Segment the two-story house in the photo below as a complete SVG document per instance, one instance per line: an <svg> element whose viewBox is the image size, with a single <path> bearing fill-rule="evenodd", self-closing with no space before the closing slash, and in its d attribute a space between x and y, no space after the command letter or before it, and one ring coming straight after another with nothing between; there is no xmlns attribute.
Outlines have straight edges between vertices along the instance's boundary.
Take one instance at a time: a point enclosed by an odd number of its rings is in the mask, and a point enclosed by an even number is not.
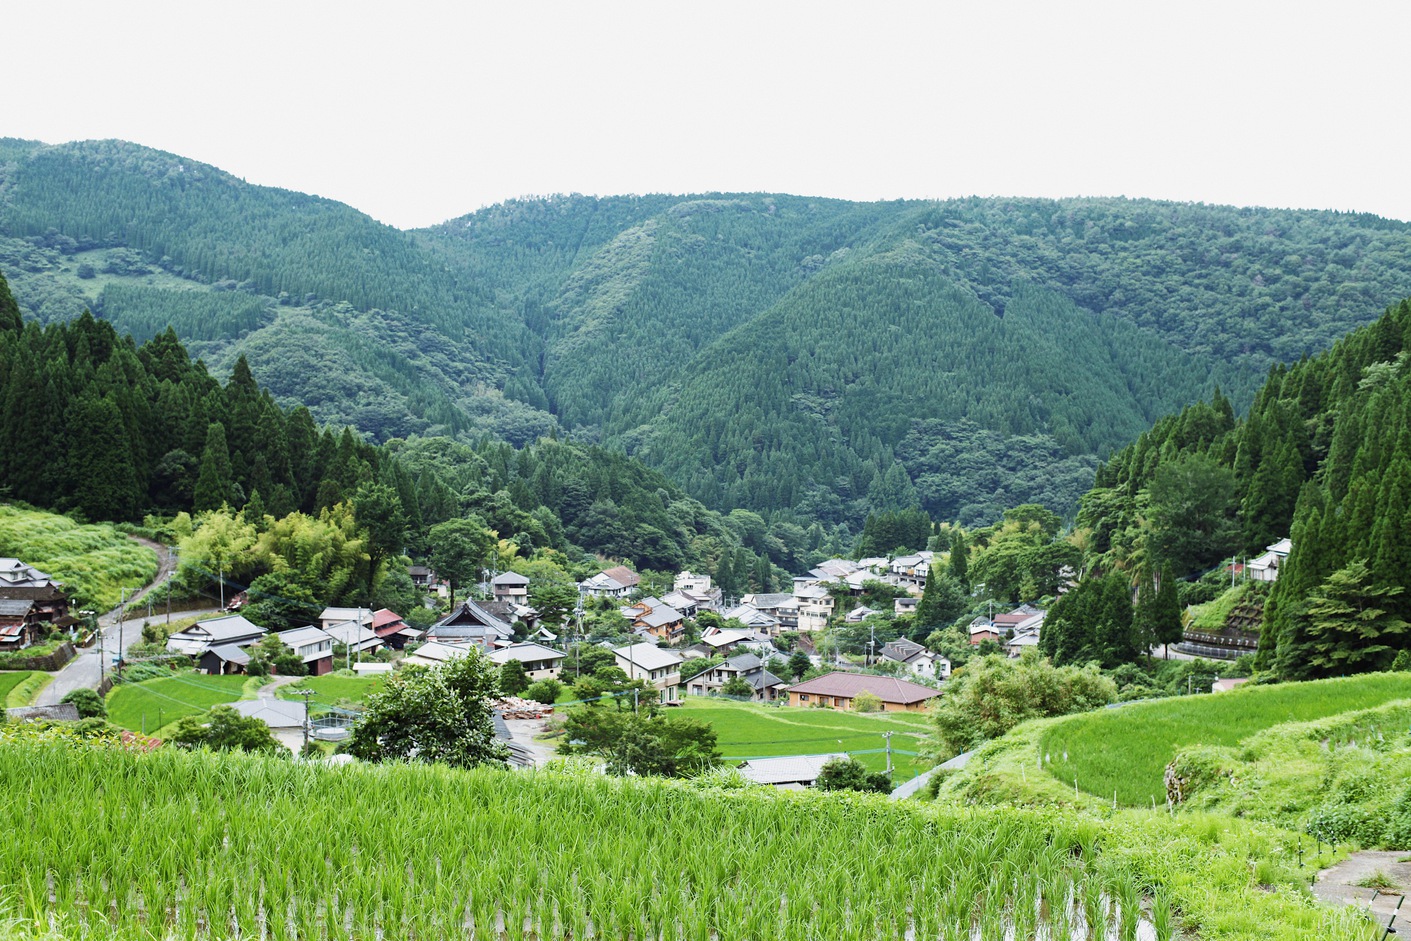
<svg viewBox="0 0 1411 941"><path fill-rule="evenodd" d="M652 644L641 643L614 650L617 666L624 670L630 679L647 681L657 692L661 703L678 702L680 697L680 678L679 667L684 659L677 653L659 648Z"/></svg>

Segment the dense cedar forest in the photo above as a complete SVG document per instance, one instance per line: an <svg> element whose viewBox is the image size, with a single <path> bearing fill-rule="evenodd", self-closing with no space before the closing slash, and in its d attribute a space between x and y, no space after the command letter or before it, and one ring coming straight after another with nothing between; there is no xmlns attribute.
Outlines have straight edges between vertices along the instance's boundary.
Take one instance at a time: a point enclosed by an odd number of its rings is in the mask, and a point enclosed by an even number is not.
<svg viewBox="0 0 1411 941"><path fill-rule="evenodd" d="M643 463L601 447L546 439L521 449L488 439L472 445L445 438L411 438L373 446L348 429L319 428L307 407L283 408L255 380L242 357L224 385L191 357L170 329L139 345L92 315L44 326L25 320L0 274L0 393L5 420L0 427L0 477L6 488L2 496L93 520L138 521L145 515L215 510L226 504L252 520L279 520L294 512L315 516L341 505L353 507L355 528L376 538L378 521L394 520L383 556L405 548L425 554L432 526L471 517L527 556L549 548L575 557L584 552L620 558L653 570L673 570L690 565L737 571L731 590L769 589L775 584L772 564L794 564L809 552L845 548L827 542L822 528L767 527L758 515L740 510L727 517L709 510ZM370 578L350 580L348 601L367 600L354 590L372 583Z"/></svg>
<svg viewBox="0 0 1411 941"><path fill-rule="evenodd" d="M180 157L113 140L55 146L4 139L0 144L0 262L26 315L47 326L92 313L142 344L172 328L186 349L222 376L235 376L239 361L285 411L302 405L315 426L353 427L373 442L446 435L476 448L489 439L523 447L550 435L638 457L706 506L755 510L772 526L857 534L868 514L915 508L971 526L999 520L1005 507L1037 502L1070 516L1098 463L1164 415L1218 391L1236 412L1248 405L1268 368L1326 348L1391 300L1411 293L1411 225L1358 214L1250 209L1118 199L992 199L864 203L763 194L592 198L570 196L512 201L417 232L399 232L334 201L263 187Z"/></svg>
<svg viewBox="0 0 1411 941"><path fill-rule="evenodd" d="M1077 517L1077 539L1087 548L1091 583L1112 581L1115 610L1134 582L1140 587L1196 575L1235 557L1250 558L1290 534L1294 545L1264 606L1258 665L1284 678L1312 678L1385 668L1411 648L1411 598L1405 591L1411 555L1411 301L1402 301L1373 323L1352 333L1321 355L1273 367L1244 419L1237 418L1228 400L1218 396L1163 419L1101 467ZM1090 587L1089 622L1104 622L1100 589ZM1045 629L1049 653L1063 642L1062 631Z"/></svg>

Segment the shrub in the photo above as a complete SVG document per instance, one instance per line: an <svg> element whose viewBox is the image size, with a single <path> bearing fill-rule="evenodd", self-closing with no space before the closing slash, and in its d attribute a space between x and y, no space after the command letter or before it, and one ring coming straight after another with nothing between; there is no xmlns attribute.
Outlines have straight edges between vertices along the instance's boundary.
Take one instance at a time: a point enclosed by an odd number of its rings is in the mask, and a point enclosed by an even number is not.
<svg viewBox="0 0 1411 941"><path fill-rule="evenodd" d="M879 696L864 690L853 698L853 710L860 713L869 713L881 711L882 707L882 701Z"/></svg>
<svg viewBox="0 0 1411 941"><path fill-rule="evenodd" d="M546 705L553 705L564 688L562 683L555 679L550 678L537 681L530 685L524 692L524 698Z"/></svg>
<svg viewBox="0 0 1411 941"><path fill-rule="evenodd" d="M72 691L64 696L61 700L61 704L71 704L75 706L81 719L106 718L107 711L103 700L94 689L80 688Z"/></svg>

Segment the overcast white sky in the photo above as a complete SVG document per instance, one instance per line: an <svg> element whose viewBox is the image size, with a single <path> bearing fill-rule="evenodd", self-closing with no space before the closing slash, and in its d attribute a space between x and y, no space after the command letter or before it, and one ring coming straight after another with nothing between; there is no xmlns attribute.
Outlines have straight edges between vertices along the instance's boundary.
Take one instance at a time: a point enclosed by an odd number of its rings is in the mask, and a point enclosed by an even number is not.
<svg viewBox="0 0 1411 941"><path fill-rule="evenodd" d="M334 2L118 2L11 3L5 11L3 72L10 90L0 111L0 135L55 142L118 137L213 164L248 180L336 198L400 228L427 225L515 196L556 193L768 191L858 199L979 195L1126 195L1249 205L1360 210L1411 221L1411 3L1245 3L769 2Z"/></svg>

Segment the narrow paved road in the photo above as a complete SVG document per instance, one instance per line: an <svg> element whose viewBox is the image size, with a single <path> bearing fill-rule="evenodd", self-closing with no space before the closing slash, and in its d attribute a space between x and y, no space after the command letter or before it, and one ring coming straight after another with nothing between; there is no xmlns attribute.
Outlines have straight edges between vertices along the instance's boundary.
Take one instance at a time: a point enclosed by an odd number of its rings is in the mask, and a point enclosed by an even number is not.
<svg viewBox="0 0 1411 941"><path fill-rule="evenodd" d="M119 629L121 608L116 608L100 616L99 625L104 639L101 646L96 643L88 649L80 649L72 660L54 676L54 680L39 694L36 701L37 705L55 705L70 692L79 688L97 689L102 674L109 670L120 646L124 653L132 644L141 642L141 617L135 617L138 602L173 575L176 567L176 558L167 547L157 542L137 537L130 537L157 553L160 567L154 580L127 602L131 612ZM181 617L211 613L216 613L215 608L208 611L187 611L181 613Z"/></svg>

